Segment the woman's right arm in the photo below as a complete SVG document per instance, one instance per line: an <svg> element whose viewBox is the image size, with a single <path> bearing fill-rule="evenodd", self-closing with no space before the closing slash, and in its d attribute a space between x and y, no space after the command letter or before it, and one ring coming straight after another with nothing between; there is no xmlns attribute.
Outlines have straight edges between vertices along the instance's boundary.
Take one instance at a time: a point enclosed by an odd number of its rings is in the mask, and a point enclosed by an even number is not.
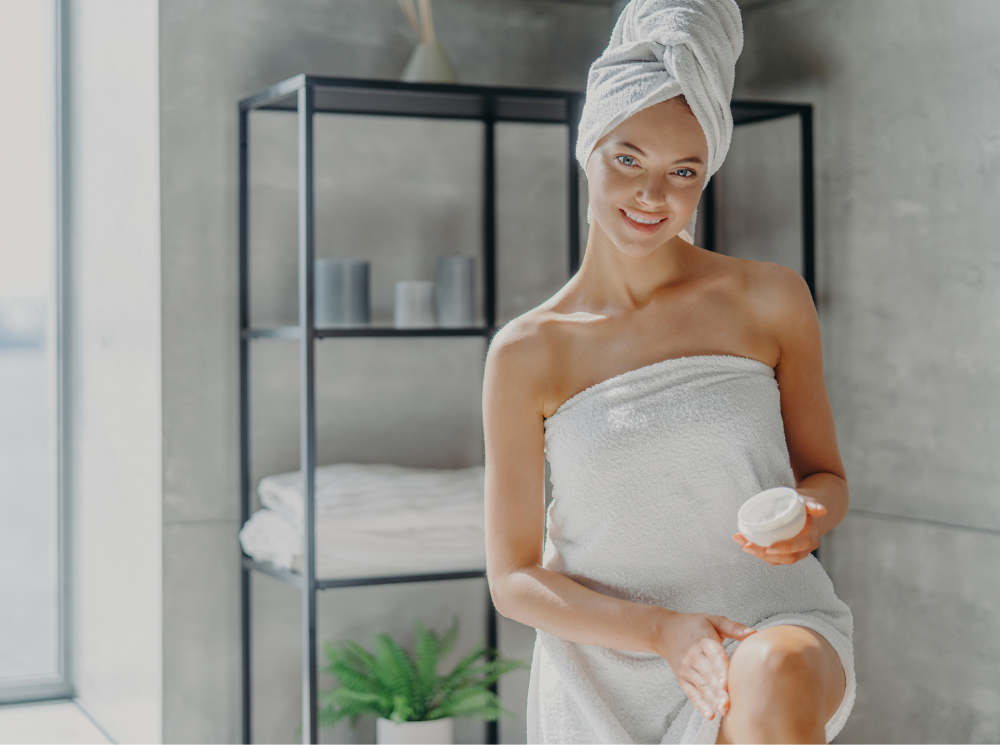
<svg viewBox="0 0 1000 745"><path fill-rule="evenodd" d="M545 524L543 407L550 345L541 344L538 332L524 316L505 326L493 339L486 361L483 397L484 430L486 454L485 515L488 584L495 607L504 616L573 642L632 651L657 653L667 659L690 700L710 719L713 710L723 713L729 707L725 681L729 660L721 644L721 636L743 639L753 630L723 617L681 613L658 606L624 600L593 591L564 575L541 566Z"/></svg>

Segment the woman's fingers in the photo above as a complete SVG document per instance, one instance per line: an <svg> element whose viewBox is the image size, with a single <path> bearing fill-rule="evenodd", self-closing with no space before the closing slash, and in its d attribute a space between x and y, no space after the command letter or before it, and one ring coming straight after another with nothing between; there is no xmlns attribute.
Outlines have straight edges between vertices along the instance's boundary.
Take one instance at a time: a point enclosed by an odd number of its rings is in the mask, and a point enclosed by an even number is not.
<svg viewBox="0 0 1000 745"><path fill-rule="evenodd" d="M717 707L727 696L725 681L727 671L725 666L719 663L717 658L714 654L708 653L703 648L701 654L697 654L691 664L692 674L696 674L710 687L712 706ZM704 641L703 645L713 644L721 649L721 645L717 643ZM724 649L721 656L725 657Z"/></svg>
<svg viewBox="0 0 1000 745"><path fill-rule="evenodd" d="M757 630L735 621L724 616L712 616L711 620L717 632L721 636L741 640ZM725 657L725 652L720 643L719 650ZM728 657L724 658L728 661Z"/></svg>
<svg viewBox="0 0 1000 745"><path fill-rule="evenodd" d="M712 708L704 699L698 689L693 685L686 681L680 681L680 684L685 694L700 713L708 719L712 719L714 715Z"/></svg>
<svg viewBox="0 0 1000 745"><path fill-rule="evenodd" d="M707 680L694 669L688 671L688 682L698 691L701 698L709 708L711 712L722 715L726 710L728 696L720 695L711 682Z"/></svg>
<svg viewBox="0 0 1000 745"><path fill-rule="evenodd" d="M825 506L816 501L804 498L804 505L808 515L822 516L827 513Z"/></svg>
<svg viewBox="0 0 1000 745"><path fill-rule="evenodd" d="M745 553L768 562L773 565L793 563L805 557L813 550L818 547L819 543L814 531L805 534L805 529L802 534L791 539L777 542L768 547L762 547L744 540L742 549Z"/></svg>
<svg viewBox="0 0 1000 745"><path fill-rule="evenodd" d="M691 682L699 691L702 697L714 712L719 712L723 698L710 680L694 669L689 672Z"/></svg>

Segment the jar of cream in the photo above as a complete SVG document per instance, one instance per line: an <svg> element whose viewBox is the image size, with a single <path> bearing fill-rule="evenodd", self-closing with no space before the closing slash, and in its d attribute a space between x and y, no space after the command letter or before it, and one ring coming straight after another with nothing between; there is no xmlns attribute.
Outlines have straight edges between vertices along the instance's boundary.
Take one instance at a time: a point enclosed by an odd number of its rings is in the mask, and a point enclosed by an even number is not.
<svg viewBox="0 0 1000 745"><path fill-rule="evenodd" d="M807 515L803 499L792 487L777 487L760 492L749 499L738 510L738 530L748 541L758 546L767 547L777 542L791 538L798 534L805 525Z"/></svg>

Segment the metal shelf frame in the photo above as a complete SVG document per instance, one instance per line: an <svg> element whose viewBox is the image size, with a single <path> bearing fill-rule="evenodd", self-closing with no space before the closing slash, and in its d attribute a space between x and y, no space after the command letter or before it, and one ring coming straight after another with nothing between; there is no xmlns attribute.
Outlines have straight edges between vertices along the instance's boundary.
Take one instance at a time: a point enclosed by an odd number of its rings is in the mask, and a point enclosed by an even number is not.
<svg viewBox="0 0 1000 745"><path fill-rule="evenodd" d="M318 743L317 591L347 587L487 577L484 570L320 580L315 575L315 470L316 466L315 345L320 339L349 337L482 336L487 345L496 331L496 195L494 131L497 122L525 122L558 124L567 126L568 270L571 277L580 264L579 170L574 152L584 93L579 91L464 85L409 83L386 80L297 75L239 102L239 178L238 205L239 299L240 513L242 525L249 519L251 503L250 394L249 361L251 342L256 339L281 339L299 342L300 373L300 467L304 474L305 519L303 572L298 574L241 555L242 701L242 742L251 743L251 572L263 573L302 590L303 714L302 736L305 743ZM483 327L399 329L390 327L316 328L314 316L313 283L315 249L314 118L318 114L360 114L408 117L479 120L484 126L483 168ZM298 259L299 325L256 329L250 326L249 264L249 114L256 110L286 111L298 117ZM813 267L812 110L810 104L734 101L732 107L735 125L798 115L802 123L803 268L806 280L813 291ZM714 182L710 182L704 197L705 247L714 251ZM487 586L487 645L497 648L497 617ZM487 722L488 743L498 743L498 722Z"/></svg>

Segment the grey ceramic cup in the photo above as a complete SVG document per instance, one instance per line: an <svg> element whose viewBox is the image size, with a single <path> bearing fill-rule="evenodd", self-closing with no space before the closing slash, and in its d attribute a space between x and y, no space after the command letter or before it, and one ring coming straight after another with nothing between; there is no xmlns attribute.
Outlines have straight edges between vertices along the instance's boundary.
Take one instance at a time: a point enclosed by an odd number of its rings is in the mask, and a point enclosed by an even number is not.
<svg viewBox="0 0 1000 745"><path fill-rule="evenodd" d="M363 260L356 260L323 258L315 261L314 285L315 327L362 326L370 323L369 289L370 285L370 262Z"/></svg>
<svg viewBox="0 0 1000 745"><path fill-rule="evenodd" d="M437 257L436 270L436 301L438 325L446 327L465 327L473 325L473 285L474 257L447 255Z"/></svg>
<svg viewBox="0 0 1000 745"><path fill-rule="evenodd" d="M435 283L431 281L417 280L397 281L395 285L394 326L398 328L423 328L435 326L434 289Z"/></svg>

